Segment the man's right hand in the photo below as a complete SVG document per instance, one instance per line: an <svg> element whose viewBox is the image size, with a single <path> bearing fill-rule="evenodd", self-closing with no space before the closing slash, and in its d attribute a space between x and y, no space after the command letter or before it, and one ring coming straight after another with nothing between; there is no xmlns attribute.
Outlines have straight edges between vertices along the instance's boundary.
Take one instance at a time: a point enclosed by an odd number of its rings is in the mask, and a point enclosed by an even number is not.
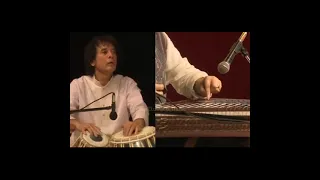
<svg viewBox="0 0 320 180"><path fill-rule="evenodd" d="M84 134L86 134L86 131L90 132L89 133L94 135L95 136L102 135L102 133L99 127L98 127L91 123L82 123L76 120L71 120L73 125L75 125L75 128L79 131L80 131Z"/></svg>
<svg viewBox="0 0 320 180"><path fill-rule="evenodd" d="M164 85L162 84L155 84L155 87L156 93L163 95L164 93L163 94L164 89Z"/></svg>

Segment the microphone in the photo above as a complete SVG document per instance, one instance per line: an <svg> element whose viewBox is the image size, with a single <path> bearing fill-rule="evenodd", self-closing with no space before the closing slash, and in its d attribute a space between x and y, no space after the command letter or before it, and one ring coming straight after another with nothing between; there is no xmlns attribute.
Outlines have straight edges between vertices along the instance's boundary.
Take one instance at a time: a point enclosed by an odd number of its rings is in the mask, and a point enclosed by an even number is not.
<svg viewBox="0 0 320 180"><path fill-rule="evenodd" d="M116 120L117 118L117 114L115 110L115 95L113 92L112 96L112 100L111 111L109 116L111 120Z"/></svg>
<svg viewBox="0 0 320 180"><path fill-rule="evenodd" d="M239 53L242 52L243 48L242 42L243 42L247 35L247 32L243 32L238 41L234 43L232 47L230 49L229 53L225 59L221 62L219 63L218 68L218 72L221 74L225 74L230 70L230 66L233 61L235 56Z"/></svg>

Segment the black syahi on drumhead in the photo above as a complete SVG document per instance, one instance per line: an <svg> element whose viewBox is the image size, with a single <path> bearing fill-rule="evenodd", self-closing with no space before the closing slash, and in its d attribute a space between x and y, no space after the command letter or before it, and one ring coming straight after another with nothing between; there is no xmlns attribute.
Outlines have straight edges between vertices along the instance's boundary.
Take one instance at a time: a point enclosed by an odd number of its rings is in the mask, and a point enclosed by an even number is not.
<svg viewBox="0 0 320 180"><path fill-rule="evenodd" d="M101 135L96 136L92 135L90 135L90 137L93 141L97 142L101 142L103 140Z"/></svg>

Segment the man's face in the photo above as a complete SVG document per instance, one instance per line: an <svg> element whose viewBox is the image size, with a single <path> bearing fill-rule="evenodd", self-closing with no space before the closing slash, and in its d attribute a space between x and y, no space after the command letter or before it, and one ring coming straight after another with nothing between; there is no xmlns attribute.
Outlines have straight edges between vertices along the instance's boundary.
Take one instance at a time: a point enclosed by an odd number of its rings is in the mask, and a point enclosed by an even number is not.
<svg viewBox="0 0 320 180"><path fill-rule="evenodd" d="M102 73L112 73L116 70L117 62L117 56L115 48L111 43L101 43L97 48L96 55L96 59L90 64L95 67L96 70Z"/></svg>

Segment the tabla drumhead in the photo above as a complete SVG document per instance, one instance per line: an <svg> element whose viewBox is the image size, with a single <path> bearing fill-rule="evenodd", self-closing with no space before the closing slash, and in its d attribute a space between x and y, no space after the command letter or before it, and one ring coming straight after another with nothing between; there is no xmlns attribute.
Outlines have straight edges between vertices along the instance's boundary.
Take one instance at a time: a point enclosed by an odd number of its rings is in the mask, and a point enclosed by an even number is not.
<svg viewBox="0 0 320 180"><path fill-rule="evenodd" d="M98 135L97 137L93 135L91 135L88 131L85 136L85 134L82 134L84 140L89 144L95 147L107 147L110 138L104 134L102 135Z"/></svg>

